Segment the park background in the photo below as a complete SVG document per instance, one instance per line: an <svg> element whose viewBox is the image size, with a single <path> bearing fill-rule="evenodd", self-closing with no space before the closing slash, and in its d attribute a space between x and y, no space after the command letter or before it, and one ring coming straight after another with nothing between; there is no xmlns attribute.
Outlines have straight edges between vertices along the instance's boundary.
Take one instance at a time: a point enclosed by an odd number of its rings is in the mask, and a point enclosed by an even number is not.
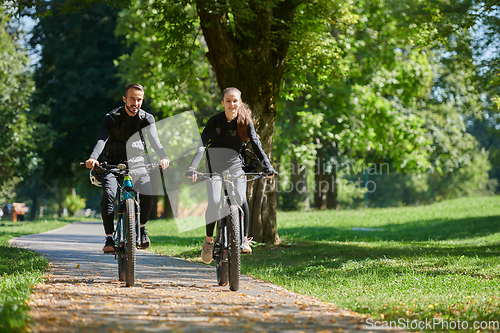
<svg viewBox="0 0 500 333"><path fill-rule="evenodd" d="M46 223L2 224L2 239L61 225L74 214L99 214L100 190L89 183L88 172L77 166L90 155L104 114L121 105L124 85L137 81L146 87L145 108L159 120L193 109L200 129L220 107L221 90L227 86L237 86L254 112L256 128L267 154L271 156L280 175L271 182L253 184L249 189L252 211L252 234L259 243L253 256L244 258L243 272L372 316L378 320L390 318L465 320L498 320L499 290L499 147L499 8L495 1L429 1L425 0L309 1L287 0L249 1L91 1L3 1L0 14L1 137L0 144L0 205L19 201L30 207L24 220L40 220ZM176 234L175 224L166 220L173 213L165 208L163 218L150 224L154 251L196 260L204 232ZM1 283L14 285L27 263L14 261L20 253L0 243L4 252ZM17 307L17 296L9 300Z"/></svg>
<svg viewBox="0 0 500 333"><path fill-rule="evenodd" d="M124 85L129 82L140 82L146 89L145 109L160 119L193 109L201 129L211 115L220 111L221 89L228 85L238 86L243 92L243 98L254 110L256 127L268 155L272 156L280 175L276 181L271 210L335 209L416 205L465 196L494 194L498 192L499 163L498 98L498 8L494 2L360 1L294 1L244 2L140 1L122 2L74 1L54 2L26 3L5 2L2 7L2 134L1 184L0 203L23 202L30 208L27 219L48 218L68 212L71 216L84 207L99 213L100 190L91 186L85 173L76 166L90 155L104 114L121 105ZM221 69L211 53L234 67ZM261 63L277 70L263 75ZM210 19L220 23L215 32L210 30ZM208 48L213 45L215 50L223 50L228 59ZM167 206L164 217L171 213ZM214 17L205 18L205 11Z"/></svg>

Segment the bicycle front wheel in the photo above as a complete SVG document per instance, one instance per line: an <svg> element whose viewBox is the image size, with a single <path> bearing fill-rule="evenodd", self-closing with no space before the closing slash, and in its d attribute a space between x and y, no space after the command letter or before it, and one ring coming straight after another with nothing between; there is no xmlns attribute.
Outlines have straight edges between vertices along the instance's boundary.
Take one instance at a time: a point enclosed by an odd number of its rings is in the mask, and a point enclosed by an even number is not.
<svg viewBox="0 0 500 333"><path fill-rule="evenodd" d="M118 254L118 269L119 281L126 281L127 265L127 259L123 251L119 251Z"/></svg>
<svg viewBox="0 0 500 333"><path fill-rule="evenodd" d="M133 199L126 199L125 204L123 215L125 226L125 236L126 242L125 246L126 262L126 287L134 286L135 282L135 275L136 253L136 234L135 203Z"/></svg>
<svg viewBox="0 0 500 333"><path fill-rule="evenodd" d="M230 216L228 217L230 220L228 225L229 229L229 246L230 244L229 252L229 284L230 290L235 291L239 290L240 266L240 248L241 242L239 214L239 208L235 205L230 205Z"/></svg>

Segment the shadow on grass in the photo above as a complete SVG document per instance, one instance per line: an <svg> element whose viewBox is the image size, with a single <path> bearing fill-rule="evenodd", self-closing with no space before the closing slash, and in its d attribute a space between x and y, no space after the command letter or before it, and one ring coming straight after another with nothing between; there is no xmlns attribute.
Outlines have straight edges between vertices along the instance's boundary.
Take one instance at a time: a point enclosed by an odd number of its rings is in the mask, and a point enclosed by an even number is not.
<svg viewBox="0 0 500 333"><path fill-rule="evenodd" d="M168 236L163 235L161 236L150 236L151 244L159 246L169 246L186 247L188 250L180 252L176 255L182 258L196 258L200 256L201 246L204 238L196 237L190 237Z"/></svg>
<svg viewBox="0 0 500 333"><path fill-rule="evenodd" d="M455 269L443 270L447 265L461 257L471 260L477 258L483 261L497 262L500 255L500 242L486 245L472 242L461 244L460 240L467 240L500 232L500 216L445 220L441 219L418 221L401 224L387 224L377 231L366 231L325 227L306 226L299 228L281 228L278 233L292 245L266 246L255 246L252 256L242 256L243 266L265 267L288 266L293 270L299 271L305 268L310 269L321 266L328 268L338 269L348 262L358 262L361 266L371 261L374 266L359 268L361 271L383 267L393 274L407 270L409 266L388 268L393 264L392 259L398 259L419 262L416 267L420 264L425 266L426 274L433 275L460 274L484 276L463 267ZM154 236L150 238L154 245L177 246L181 248L177 256L185 258L196 258L200 256L202 237ZM439 243L430 241L449 240L451 239L459 240L456 244Z"/></svg>
<svg viewBox="0 0 500 333"><path fill-rule="evenodd" d="M255 249L251 257L243 257L243 267L247 266L256 269L281 266L286 268L288 274L317 269L340 269L348 262L352 268L343 273L352 276L359 274L366 274L367 270L375 271L379 274L391 274L408 272L409 266L413 269L425 271L426 275L433 276L453 274L465 275L490 279L500 277L498 273L491 272L487 275L476 271L472 268L479 264L483 266L488 264L497 267L500 254L500 243L488 246L482 245L473 246L469 245L457 246L450 248L440 247L437 243L434 247L431 242L424 245L417 243L387 242L357 243L349 243L314 241L310 241L303 243L297 243L292 245L264 246ZM477 258L477 263L466 264L450 268L458 259L473 260ZM394 260L402 260L408 263L403 265Z"/></svg>
<svg viewBox="0 0 500 333"><path fill-rule="evenodd" d="M355 241L364 241L368 242L377 241L417 241L467 239L484 236L500 232L500 216L491 216L487 217L479 217L460 219L440 219L416 221L400 224L389 224L376 228L370 228L362 229L363 225L357 226L362 230L341 229L334 226L328 227L319 227L309 226L293 228L280 228L279 233L287 238L304 240Z"/></svg>

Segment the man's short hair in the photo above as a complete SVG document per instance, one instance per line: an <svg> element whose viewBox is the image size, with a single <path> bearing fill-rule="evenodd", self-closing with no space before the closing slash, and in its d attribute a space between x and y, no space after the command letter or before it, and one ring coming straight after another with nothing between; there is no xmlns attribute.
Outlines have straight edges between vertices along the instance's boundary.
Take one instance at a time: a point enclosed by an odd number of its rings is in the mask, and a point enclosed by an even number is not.
<svg viewBox="0 0 500 333"><path fill-rule="evenodd" d="M125 88L125 92L124 96L128 96L127 95L128 90L133 89L135 89L144 92L144 89L142 85L135 83L134 83L127 85L127 87Z"/></svg>

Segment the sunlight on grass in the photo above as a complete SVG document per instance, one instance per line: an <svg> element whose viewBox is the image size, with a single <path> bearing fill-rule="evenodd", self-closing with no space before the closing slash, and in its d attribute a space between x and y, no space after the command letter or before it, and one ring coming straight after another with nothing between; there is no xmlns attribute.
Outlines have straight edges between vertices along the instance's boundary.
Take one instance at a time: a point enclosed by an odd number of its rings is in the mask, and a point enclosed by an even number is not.
<svg viewBox="0 0 500 333"><path fill-rule="evenodd" d="M378 320L407 320L440 318L444 320L479 321L500 321L500 196L457 199L434 204L429 206L336 211L280 212L278 216L278 230L283 243L278 246L257 246L252 256L242 256L242 272L284 287L293 291L314 296L343 308L348 308ZM204 235L204 227L187 233L177 234L174 221L154 223L154 228L149 229L155 251L168 254L197 260Z"/></svg>
<svg viewBox="0 0 500 333"><path fill-rule="evenodd" d="M151 246L150 250L154 252L166 255L180 257L193 260L199 259L200 251L205 234L205 228L204 224L200 227L184 232L178 232L178 223L194 224L199 223L199 219L194 219L172 220L159 220L149 221L147 225L148 234L151 240Z"/></svg>

